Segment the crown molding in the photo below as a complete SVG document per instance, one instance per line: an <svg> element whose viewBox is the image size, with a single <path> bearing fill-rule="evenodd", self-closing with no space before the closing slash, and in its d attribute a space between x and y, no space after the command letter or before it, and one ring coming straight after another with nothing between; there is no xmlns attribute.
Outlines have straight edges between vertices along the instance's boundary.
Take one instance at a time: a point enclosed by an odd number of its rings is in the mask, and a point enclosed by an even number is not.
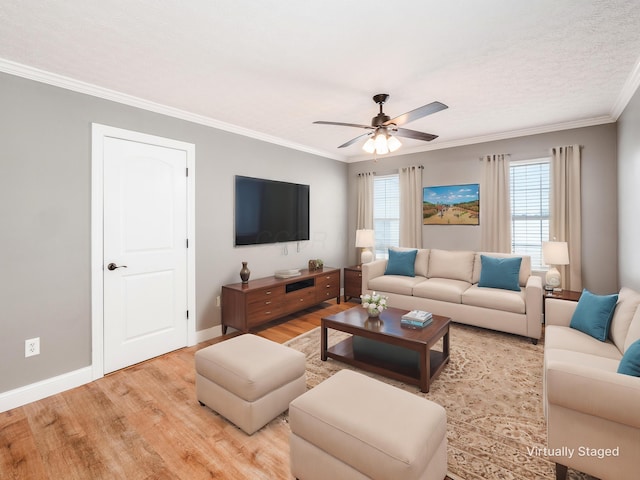
<svg viewBox="0 0 640 480"><path fill-rule="evenodd" d="M611 115L616 121L623 112L640 85L640 57L639 57L621 90L611 111Z"/></svg>
<svg viewBox="0 0 640 480"><path fill-rule="evenodd" d="M602 116L562 123L547 125L480 136L460 139L406 149L400 149L392 154L387 154L382 157L377 157L379 159L410 154L437 150L501 140L566 130L600 125L615 122L616 119L609 115ZM356 155L348 158L347 162L350 163L374 159L371 155Z"/></svg>
<svg viewBox="0 0 640 480"><path fill-rule="evenodd" d="M119 92L50 72L8 60L0 58L0 72L6 73L39 82L107 100L180 119L273 144L315 155L340 161L346 161L346 157L341 155L313 148L263 133L200 115Z"/></svg>
<svg viewBox="0 0 640 480"><path fill-rule="evenodd" d="M307 153L348 163L363 161L373 159L369 154L346 156L310 147L256 131L140 98L46 71L0 58L0 71L13 75L73 91L191 122ZM400 150L392 154L388 154L380 158L385 158L507 139L616 122L640 85L640 56L621 91L609 115L574 121L461 139Z"/></svg>

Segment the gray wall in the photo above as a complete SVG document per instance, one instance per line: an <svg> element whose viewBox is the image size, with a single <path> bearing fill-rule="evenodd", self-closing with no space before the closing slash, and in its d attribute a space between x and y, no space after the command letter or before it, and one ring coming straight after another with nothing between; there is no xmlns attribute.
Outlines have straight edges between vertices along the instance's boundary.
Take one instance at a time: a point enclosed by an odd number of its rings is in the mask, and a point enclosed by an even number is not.
<svg viewBox="0 0 640 480"><path fill-rule="evenodd" d="M377 175L395 173L401 167L411 165L424 165L423 186L445 185L468 183L480 183L481 169L479 158L486 154L510 154L512 160L519 160L549 157L550 147L577 144L582 145L582 222L583 244L582 261L584 286L595 293L610 293L618 290L617 249L618 244L617 191L617 165L616 124L597 126L522 137L511 139L385 158L349 164L349 246L355 243L356 198L356 174L365 171L375 171ZM478 250L480 245L481 226L423 226L423 247L431 248ZM355 248L348 248L351 263L356 259ZM480 194L482 202L482 188Z"/></svg>
<svg viewBox="0 0 640 480"><path fill-rule="evenodd" d="M618 126L618 160L619 164L618 175L618 193L619 251L620 285L640 291L640 250L638 246L640 242L640 221L638 221L638 214L640 206L640 89L634 95L619 119Z"/></svg>
<svg viewBox="0 0 640 480"><path fill-rule="evenodd" d="M346 164L196 124L5 74L0 74L0 252L0 393L91 365L90 268L91 123L95 122L196 144L196 310L198 331L220 324L220 310L215 303L222 284L239 281L240 261L248 261L253 278L272 274L275 269L304 267L310 258L322 258L327 265L340 267L346 264L346 238L347 168ZM295 243L289 244L287 256L282 245L233 248L233 177L237 174L311 184L311 241L301 243L301 252L297 251ZM42 353L38 356L24 359L24 340L40 336Z"/></svg>

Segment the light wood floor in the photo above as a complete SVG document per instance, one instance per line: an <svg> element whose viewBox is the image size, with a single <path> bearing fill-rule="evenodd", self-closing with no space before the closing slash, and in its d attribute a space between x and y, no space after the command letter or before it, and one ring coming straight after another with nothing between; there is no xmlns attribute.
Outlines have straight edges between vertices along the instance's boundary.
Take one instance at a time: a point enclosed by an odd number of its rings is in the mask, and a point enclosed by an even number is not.
<svg viewBox="0 0 640 480"><path fill-rule="evenodd" d="M50 480L141 479L290 479L289 466L288 426L282 422L273 422L250 437L206 407L201 407L195 397L194 354L197 350L235 335L236 333L173 352L114 373L89 384L0 414L0 479ZM358 305L352 302L336 304L334 300L271 324L254 333L281 343L319 326L321 317Z"/></svg>

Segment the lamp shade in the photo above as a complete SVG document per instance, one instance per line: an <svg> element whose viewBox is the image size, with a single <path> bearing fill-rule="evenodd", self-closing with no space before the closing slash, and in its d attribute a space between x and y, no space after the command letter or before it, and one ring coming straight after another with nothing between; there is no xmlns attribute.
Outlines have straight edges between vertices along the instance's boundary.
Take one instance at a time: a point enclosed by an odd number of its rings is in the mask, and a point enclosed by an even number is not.
<svg viewBox="0 0 640 480"><path fill-rule="evenodd" d="M371 154L375 151L375 142L372 137L369 137L368 139L362 147L364 151Z"/></svg>
<svg viewBox="0 0 640 480"><path fill-rule="evenodd" d="M375 135L369 137L362 147L363 150L368 153L374 153L381 155L396 151L402 144L397 138L387 133L385 128L376 131Z"/></svg>
<svg viewBox="0 0 640 480"><path fill-rule="evenodd" d="M365 229L361 229L356 231L356 241L355 246L362 248L369 248L374 246L375 244L374 230Z"/></svg>
<svg viewBox="0 0 640 480"><path fill-rule="evenodd" d="M569 265L568 245L567 242L553 241L548 242L543 242L542 249L543 260L546 265Z"/></svg>
<svg viewBox="0 0 640 480"><path fill-rule="evenodd" d="M387 141L387 144L390 152L395 152L402 145L400 141L395 137L390 135Z"/></svg>

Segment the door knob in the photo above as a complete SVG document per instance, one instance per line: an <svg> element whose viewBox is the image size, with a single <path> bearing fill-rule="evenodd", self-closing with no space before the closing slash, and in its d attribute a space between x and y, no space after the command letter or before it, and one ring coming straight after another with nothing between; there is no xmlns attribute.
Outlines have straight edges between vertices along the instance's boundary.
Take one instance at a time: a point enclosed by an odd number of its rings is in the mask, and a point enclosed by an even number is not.
<svg viewBox="0 0 640 480"><path fill-rule="evenodd" d="M127 268L127 266L125 265L121 265L119 266L114 263L109 263L107 267L107 269L111 271L115 270L119 268Z"/></svg>

